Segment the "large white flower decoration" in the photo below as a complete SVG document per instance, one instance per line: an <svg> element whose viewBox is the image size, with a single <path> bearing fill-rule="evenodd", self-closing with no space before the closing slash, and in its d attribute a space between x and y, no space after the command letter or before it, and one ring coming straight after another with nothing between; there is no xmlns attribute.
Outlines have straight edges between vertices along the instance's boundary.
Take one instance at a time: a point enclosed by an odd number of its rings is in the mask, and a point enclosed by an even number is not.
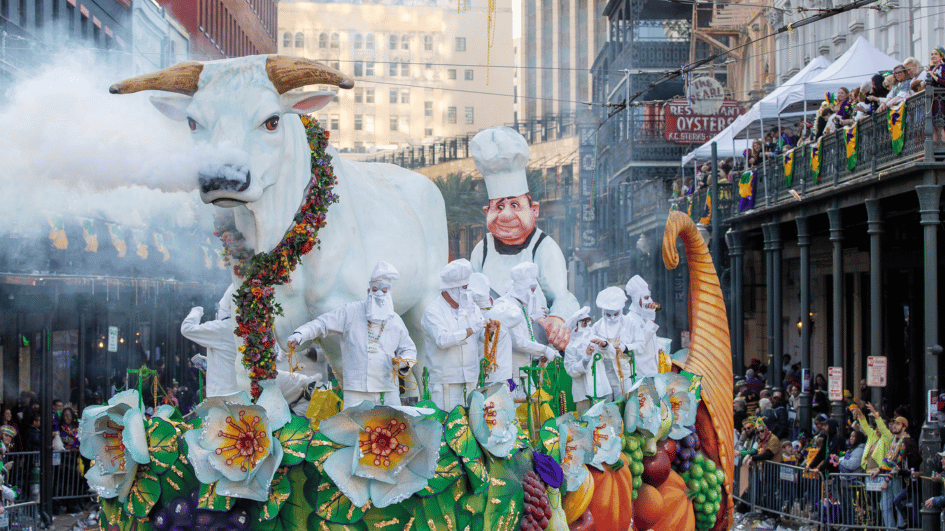
<svg viewBox="0 0 945 531"><path fill-rule="evenodd" d="M117 498L123 503L127 500L129 491L133 485L138 466L150 463L150 458L144 422L146 417L140 408L140 398L137 390L128 390L113 396L106 405L87 407L83 412L78 431L81 455L95 462L89 469L85 475L90 487L96 491L102 498Z"/></svg>
<svg viewBox="0 0 945 531"><path fill-rule="evenodd" d="M623 432L623 422L617 405L613 403L599 402L593 406L583 415L583 419L587 421L592 437L592 456L588 464L603 471L605 464L615 464L620 458L622 446L621 436Z"/></svg>
<svg viewBox="0 0 945 531"><path fill-rule="evenodd" d="M195 408L195 412L203 421L203 427L187 431L185 437L188 447L188 456L197 477L204 484L216 483L216 491L219 495L262 501L268 500L271 481L283 457L282 445L272 434L283 427L291 418L288 406L274 379L261 382L263 390L255 405L245 391L229 395L208 398Z"/></svg>
<svg viewBox="0 0 945 531"><path fill-rule="evenodd" d="M664 399L668 404L672 414L672 426L668 434L671 439L678 440L683 438L691 433L696 419L698 401L693 393L689 391L692 382L685 377L675 373L665 373L658 376L663 378L665 385Z"/></svg>
<svg viewBox="0 0 945 531"><path fill-rule="evenodd" d="M366 401L322 421L319 432L344 447L334 451L324 463L323 469L339 489L355 506L362 507L369 501L376 507L381 508L400 502L427 486L428 480L434 478L444 426L434 419L424 420L426 410L406 407L376 406Z"/></svg>
<svg viewBox="0 0 945 531"><path fill-rule="evenodd" d="M519 433L519 428L515 422L516 418L514 402L506 382L502 381L492 384L484 388L473 391L469 400L469 422L474 436L479 443L494 456L506 459L514 446Z"/></svg>
<svg viewBox="0 0 945 531"><path fill-rule="evenodd" d="M587 477L588 469L586 465L593 452L593 434L585 421L577 421L570 412L557 418L556 423L560 439L561 465L565 481L566 491L570 492L577 490Z"/></svg>
<svg viewBox="0 0 945 531"><path fill-rule="evenodd" d="M624 414L624 428L627 433L632 433L638 429L651 437L658 433L662 422L660 398L663 393L663 380L652 377L647 377L638 381L628 394Z"/></svg>

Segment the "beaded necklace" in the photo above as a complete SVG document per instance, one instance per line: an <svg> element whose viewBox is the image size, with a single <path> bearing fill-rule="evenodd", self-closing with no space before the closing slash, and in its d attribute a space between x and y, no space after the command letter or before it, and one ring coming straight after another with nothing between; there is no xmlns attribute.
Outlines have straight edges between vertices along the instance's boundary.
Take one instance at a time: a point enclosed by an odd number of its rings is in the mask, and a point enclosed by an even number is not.
<svg viewBox="0 0 945 531"><path fill-rule="evenodd" d="M532 327L531 320L529 317L524 304L516 299L519 304L525 318L525 322L526 322L531 340L535 342L535 339Z"/></svg>

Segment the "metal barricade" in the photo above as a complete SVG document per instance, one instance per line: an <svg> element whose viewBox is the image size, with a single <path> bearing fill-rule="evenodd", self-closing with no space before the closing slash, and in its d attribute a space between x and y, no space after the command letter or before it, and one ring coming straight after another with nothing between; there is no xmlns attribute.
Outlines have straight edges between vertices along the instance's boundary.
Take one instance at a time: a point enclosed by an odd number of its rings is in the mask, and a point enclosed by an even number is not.
<svg viewBox="0 0 945 531"><path fill-rule="evenodd" d="M752 505L766 512L779 515L819 527L826 521L826 508L823 502L826 485L823 474L818 471L805 471L802 467L766 461L759 463L752 463L750 472L752 492Z"/></svg>
<svg viewBox="0 0 945 531"><path fill-rule="evenodd" d="M4 531L34 531L43 527L39 514L39 502L24 502L11 505L4 506L4 512L0 516L0 528Z"/></svg>
<svg viewBox="0 0 945 531"><path fill-rule="evenodd" d="M884 487L885 475L872 478L867 474L831 473L828 479L828 491L824 501L827 529L855 528L860 529L884 529L895 528L902 523L906 525L905 529L916 530L921 529L920 511L923 503L921 485L918 480L892 478L890 485Z"/></svg>
<svg viewBox="0 0 945 531"><path fill-rule="evenodd" d="M10 452L3 455L3 484L2 488L4 511L0 516L0 530L7 531L32 531L40 528L39 507L40 496L39 483L40 472L39 465L39 452Z"/></svg>
<svg viewBox="0 0 945 531"><path fill-rule="evenodd" d="M66 450L64 451L54 451L52 455L53 499L54 505L82 505L87 501L94 501L95 493L89 487L84 475L85 467L89 465L83 459L78 452Z"/></svg>

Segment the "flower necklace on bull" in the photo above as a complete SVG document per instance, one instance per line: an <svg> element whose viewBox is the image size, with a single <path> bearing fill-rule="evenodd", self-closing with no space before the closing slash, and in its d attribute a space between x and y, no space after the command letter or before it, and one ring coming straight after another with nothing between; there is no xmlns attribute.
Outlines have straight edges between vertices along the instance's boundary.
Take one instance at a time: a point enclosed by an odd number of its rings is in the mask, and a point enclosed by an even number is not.
<svg viewBox="0 0 945 531"><path fill-rule="evenodd" d="M244 366L249 370L252 397L258 397L261 391L260 381L276 378L276 344L272 334L274 317L283 314L281 306L275 301L274 286L291 282L290 276L303 256L320 244L316 233L325 225L328 207L339 199L332 191L336 181L331 164L331 157L326 154L329 132L321 128L316 120L300 115L311 154L311 180L302 205L294 218L294 222L281 241L272 251L254 254L242 246L242 234L220 230L214 233L223 241L225 259L236 261L232 271L244 280L233 296L237 306L236 319L238 327L235 333L245 341L239 348Z"/></svg>

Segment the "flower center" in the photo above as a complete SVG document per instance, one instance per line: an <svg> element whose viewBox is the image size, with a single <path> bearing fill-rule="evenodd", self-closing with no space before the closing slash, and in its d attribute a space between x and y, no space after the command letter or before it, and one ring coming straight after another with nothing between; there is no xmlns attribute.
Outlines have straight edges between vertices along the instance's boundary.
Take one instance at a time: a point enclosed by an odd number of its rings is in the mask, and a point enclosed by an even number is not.
<svg viewBox="0 0 945 531"><path fill-rule="evenodd" d="M118 462L118 471L126 471L126 460L125 456L126 448L122 441L122 434L125 427L108 420L106 423L106 429L103 435L107 443L110 442L114 444L106 444L105 449L113 466Z"/></svg>
<svg viewBox="0 0 945 531"><path fill-rule="evenodd" d="M391 419L386 425L382 424L375 426L366 425L360 438L359 445L362 455L368 460L372 460L374 466L383 466L390 469L393 458L395 464L411 447L403 443L401 435L405 436L406 424L396 419Z"/></svg>
<svg viewBox="0 0 945 531"><path fill-rule="evenodd" d="M495 408L495 405L490 403L484 406L483 417L489 428L492 429L496 426L497 422L497 412Z"/></svg>
<svg viewBox="0 0 945 531"><path fill-rule="evenodd" d="M261 459L268 455L270 444L266 427L259 415L246 415L246 411L241 410L238 414L239 419L235 421L232 415L226 419L226 427L218 432L218 436L222 437L228 440L230 444L217 448L214 453L226 457L226 465L231 466L236 465L244 472L253 470Z"/></svg>
<svg viewBox="0 0 945 531"><path fill-rule="evenodd" d="M610 439L610 435L604 432L608 425L602 423L594 429L593 434L593 442L596 447L601 447L603 443Z"/></svg>

